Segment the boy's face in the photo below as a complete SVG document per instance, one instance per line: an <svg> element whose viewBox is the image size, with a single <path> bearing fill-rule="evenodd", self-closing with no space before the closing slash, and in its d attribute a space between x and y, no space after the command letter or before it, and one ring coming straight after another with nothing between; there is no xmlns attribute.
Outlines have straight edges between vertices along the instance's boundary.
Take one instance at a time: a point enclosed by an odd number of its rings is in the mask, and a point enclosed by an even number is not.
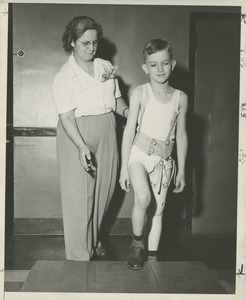
<svg viewBox="0 0 246 300"><path fill-rule="evenodd" d="M165 50L161 50L161 51L154 53L150 55L147 55L145 64L141 65L144 71L147 75L149 75L150 79L158 83L162 84L168 81L169 78L176 64L176 61L171 59L170 54Z"/></svg>

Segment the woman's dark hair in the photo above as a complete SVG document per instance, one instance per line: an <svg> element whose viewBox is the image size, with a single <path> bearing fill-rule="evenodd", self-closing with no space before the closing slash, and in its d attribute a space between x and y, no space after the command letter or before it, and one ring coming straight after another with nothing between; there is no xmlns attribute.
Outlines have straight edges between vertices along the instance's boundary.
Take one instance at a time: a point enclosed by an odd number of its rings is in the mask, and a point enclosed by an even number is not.
<svg viewBox="0 0 246 300"><path fill-rule="evenodd" d="M83 35L85 31L93 29L97 31L98 37L99 38L101 37L103 33L101 25L96 22L93 18L85 16L79 16L75 17L68 23L62 36L63 46L66 52L70 52L74 49L71 45L72 41L74 41L74 42Z"/></svg>
<svg viewBox="0 0 246 300"><path fill-rule="evenodd" d="M153 39L146 43L146 44L143 51L144 61L146 60L147 55L151 55L152 54L160 51L165 50L170 54L170 58L173 59L173 48L168 42L161 39Z"/></svg>

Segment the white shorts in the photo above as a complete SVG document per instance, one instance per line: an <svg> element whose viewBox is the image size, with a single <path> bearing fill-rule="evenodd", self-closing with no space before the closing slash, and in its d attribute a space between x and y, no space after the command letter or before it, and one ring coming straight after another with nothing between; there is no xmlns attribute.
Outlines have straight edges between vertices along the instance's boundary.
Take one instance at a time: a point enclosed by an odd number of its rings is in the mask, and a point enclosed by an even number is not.
<svg viewBox="0 0 246 300"><path fill-rule="evenodd" d="M138 146L133 145L131 151L128 163L128 169L131 164L136 163L141 163L145 168L149 176L151 184L154 188L157 183L158 179L158 173L156 167L162 158L159 156L153 155L149 155L145 153L137 147ZM170 178L172 173L171 171L173 166L173 160L171 159L172 160L164 161L164 165L166 172L164 172L162 182L162 186L164 187L170 182Z"/></svg>

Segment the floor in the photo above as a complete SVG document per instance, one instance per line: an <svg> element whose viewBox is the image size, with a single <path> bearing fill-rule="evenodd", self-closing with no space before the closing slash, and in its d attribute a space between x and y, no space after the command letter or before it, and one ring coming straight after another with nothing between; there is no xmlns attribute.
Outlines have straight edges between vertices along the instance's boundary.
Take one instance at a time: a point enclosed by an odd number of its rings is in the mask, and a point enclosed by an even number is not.
<svg viewBox="0 0 246 300"><path fill-rule="evenodd" d="M185 239L185 238L174 239L170 237L162 241L160 245L158 260L161 261L202 261L214 274L228 293L235 293L235 269L236 255L235 238L226 236L206 237L202 236ZM5 261L5 291L20 291L27 277L30 270L37 261L65 261L64 240L63 236L46 236L20 235L6 238ZM103 238L103 243L108 252L107 261L126 261L129 253L129 247L131 240L131 236L127 235L111 235ZM94 256L93 261L98 260Z"/></svg>

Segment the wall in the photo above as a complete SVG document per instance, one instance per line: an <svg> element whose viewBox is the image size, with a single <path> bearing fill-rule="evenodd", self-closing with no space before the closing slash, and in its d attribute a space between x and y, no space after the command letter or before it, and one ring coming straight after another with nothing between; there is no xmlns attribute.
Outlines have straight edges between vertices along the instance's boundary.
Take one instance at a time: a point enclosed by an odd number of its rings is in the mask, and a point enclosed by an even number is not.
<svg viewBox="0 0 246 300"><path fill-rule="evenodd" d="M14 127L55 127L57 119L52 101L51 85L53 77L59 68L68 58L61 46L61 37L65 26L70 19L77 15L87 15L92 17L102 24L104 32L103 48L99 49L99 56L110 60L119 67L118 73L122 92L127 102L130 91L137 85L147 80L141 69L143 45L151 38L160 37L169 41L175 49L175 57L178 63L173 79L174 86L189 93L189 33L190 11L239 11L239 8L212 7L160 6L97 5L19 4L14 3L13 8L13 49L14 53L19 49L24 49L26 53L22 59L14 54ZM15 218L38 218L61 217L61 209L55 151L55 137L31 138L16 137L14 142L15 172L14 178L15 200ZM130 218L133 197L132 192L125 195L117 187L115 196L109 215L119 218ZM124 123L120 118L118 124L118 134L120 139ZM198 229L202 231L202 227Z"/></svg>

